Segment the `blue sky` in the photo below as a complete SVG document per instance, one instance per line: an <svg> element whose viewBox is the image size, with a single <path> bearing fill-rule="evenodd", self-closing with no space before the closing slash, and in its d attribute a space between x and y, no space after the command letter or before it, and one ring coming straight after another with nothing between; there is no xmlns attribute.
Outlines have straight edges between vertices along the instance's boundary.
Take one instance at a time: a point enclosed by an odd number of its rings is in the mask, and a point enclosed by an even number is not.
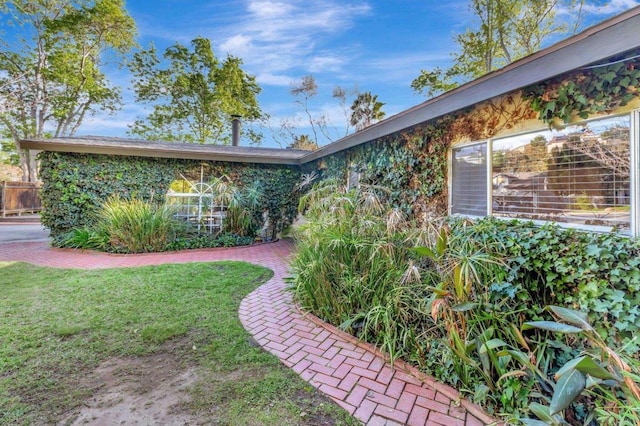
<svg viewBox="0 0 640 426"><path fill-rule="evenodd" d="M472 24L466 1L394 0L365 1L261 0L155 0L151 1L129 0L126 7L138 26L140 46L146 47L152 41L160 52L177 41L187 44L198 35L211 39L216 56L223 58L227 53L243 58L245 71L255 76L263 90L259 97L261 108L270 115L271 128L278 128L282 119L291 118L300 125L299 133L310 133L303 127L302 110L295 105L289 91L292 83L307 75L314 75L319 87L319 94L312 102L313 114L326 116L332 125L335 138L344 134L345 117L337 101L330 97L334 86L374 92L385 105L383 109L389 117L425 100L424 96L413 93L410 84L423 68L448 67L451 53L456 48L452 38ZM114 116L97 115L86 120L77 134L84 134L126 137L127 125L146 113L144 107L133 103L128 70L108 71L112 82L122 87L125 103L124 109ZM593 24L640 4L637 0L617 0L603 1L587 0L585 24ZM279 147L265 128L263 147Z"/></svg>

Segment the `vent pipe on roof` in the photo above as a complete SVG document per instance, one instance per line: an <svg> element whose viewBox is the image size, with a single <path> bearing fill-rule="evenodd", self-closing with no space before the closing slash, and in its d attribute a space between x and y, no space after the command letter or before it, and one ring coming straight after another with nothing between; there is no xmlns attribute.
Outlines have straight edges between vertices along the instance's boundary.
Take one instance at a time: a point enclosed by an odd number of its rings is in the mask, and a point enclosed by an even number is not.
<svg viewBox="0 0 640 426"><path fill-rule="evenodd" d="M239 115L232 115L232 146L239 146L240 133L241 127L241 116Z"/></svg>

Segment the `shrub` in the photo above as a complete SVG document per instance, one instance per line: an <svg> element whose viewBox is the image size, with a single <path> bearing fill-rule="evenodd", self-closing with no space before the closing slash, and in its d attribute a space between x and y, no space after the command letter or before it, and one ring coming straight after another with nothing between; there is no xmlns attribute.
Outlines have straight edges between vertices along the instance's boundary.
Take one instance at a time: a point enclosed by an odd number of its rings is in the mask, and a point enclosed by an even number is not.
<svg viewBox="0 0 640 426"><path fill-rule="evenodd" d="M415 267L409 257L410 242L420 238L415 229L410 226L401 212L390 208L385 200L386 194L384 188L363 186L356 190L348 191L334 181L324 180L300 200L308 222L295 233L298 242L296 254L290 262L293 274L292 285L297 299L301 305L323 319L379 345L394 357L410 354L412 345L421 326L428 327L432 325L424 307L424 288L415 277Z"/></svg>
<svg viewBox="0 0 640 426"><path fill-rule="evenodd" d="M123 200L118 197L110 197L98 212L97 229L108 236L108 241L112 250L119 252L136 253L165 251L168 246L184 228L184 224L174 219L172 209L164 205L158 205L136 199L130 200Z"/></svg>
<svg viewBox="0 0 640 426"><path fill-rule="evenodd" d="M105 250L109 247L109 235L103 232L94 229L86 226L85 226L72 230L62 235L54 240L54 245L61 247L84 249Z"/></svg>
<svg viewBox="0 0 640 426"><path fill-rule="evenodd" d="M244 237L236 235L224 233L220 234L216 235L205 234L182 236L178 237L168 244L166 250L170 251L190 249L214 248L221 247L231 247L249 245L254 242L254 237Z"/></svg>
<svg viewBox="0 0 640 426"><path fill-rule="evenodd" d="M53 244L60 247L87 249L121 253L136 253L175 250L239 246L252 244L254 237L224 232L216 235L194 233L189 224L180 220L174 219L174 213L171 207L164 205L157 205L137 200L122 200L117 197L111 197L97 212L94 226L84 226L73 230L54 238Z"/></svg>
<svg viewBox="0 0 640 426"><path fill-rule="evenodd" d="M536 319L547 305L557 305L569 307L588 313L590 321L611 346L625 346L628 353L636 353L640 347L632 338L640 332L640 246L640 240L613 234L597 234L562 228L553 224L538 226L530 222L518 221L505 221L489 218L477 221L471 226L456 220L451 226L460 239L476 241L505 260L507 274L501 281L492 284L506 286L519 301L529 307L529 314Z"/></svg>

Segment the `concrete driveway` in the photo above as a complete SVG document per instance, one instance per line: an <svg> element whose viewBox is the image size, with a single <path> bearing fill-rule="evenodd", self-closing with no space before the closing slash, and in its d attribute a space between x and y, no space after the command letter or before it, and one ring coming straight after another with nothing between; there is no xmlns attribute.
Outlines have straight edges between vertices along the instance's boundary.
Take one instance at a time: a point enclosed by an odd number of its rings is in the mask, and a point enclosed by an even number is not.
<svg viewBox="0 0 640 426"><path fill-rule="evenodd" d="M21 223L17 224L7 223L0 223L0 244L4 243L45 241L49 241L49 232L40 223Z"/></svg>

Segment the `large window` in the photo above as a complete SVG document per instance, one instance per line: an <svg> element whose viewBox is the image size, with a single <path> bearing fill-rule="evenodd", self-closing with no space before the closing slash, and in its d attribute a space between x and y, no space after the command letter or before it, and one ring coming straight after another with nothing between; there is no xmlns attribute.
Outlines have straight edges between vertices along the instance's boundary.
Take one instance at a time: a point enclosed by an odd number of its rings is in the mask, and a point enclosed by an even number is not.
<svg viewBox="0 0 640 426"><path fill-rule="evenodd" d="M451 213L474 216L491 214L498 217L560 222L572 226L603 231L614 230L628 234L632 233L632 211L639 200L631 194L636 186L633 181L638 165L631 167L638 136L632 137L630 116L621 116L591 121L579 126L571 126L559 131L551 130L535 132L453 148L451 163Z"/></svg>

